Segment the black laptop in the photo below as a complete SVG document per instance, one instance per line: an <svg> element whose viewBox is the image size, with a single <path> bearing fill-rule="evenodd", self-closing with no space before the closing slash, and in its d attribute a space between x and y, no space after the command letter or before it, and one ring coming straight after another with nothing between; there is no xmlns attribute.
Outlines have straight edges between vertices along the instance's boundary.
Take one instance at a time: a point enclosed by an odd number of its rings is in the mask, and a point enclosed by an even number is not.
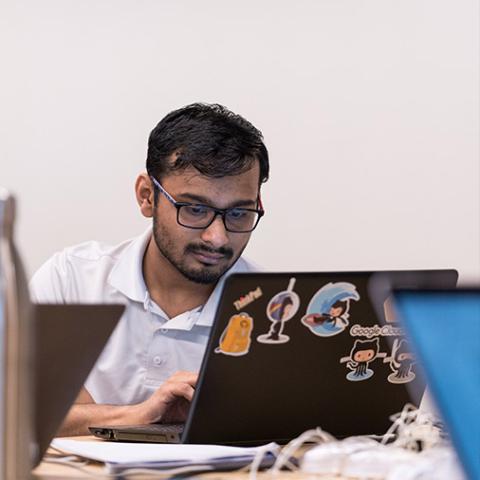
<svg viewBox="0 0 480 480"><path fill-rule="evenodd" d="M369 282L378 272L324 272L318 273L257 273L235 274L227 278L218 307L210 338L201 368L198 383L186 423L182 427L158 424L121 427L109 426L91 426L90 431L96 436L110 440L246 445L289 441L308 429L318 426L339 438L364 434L383 434L389 428L391 415L400 411L408 401L419 404L425 383L416 368L414 356L403 339L403 331L389 312L387 297L384 312L377 314L369 295ZM381 272L381 278L400 287L455 287L458 275L455 270ZM415 386L410 390L418 393L412 399L406 386Z"/></svg>

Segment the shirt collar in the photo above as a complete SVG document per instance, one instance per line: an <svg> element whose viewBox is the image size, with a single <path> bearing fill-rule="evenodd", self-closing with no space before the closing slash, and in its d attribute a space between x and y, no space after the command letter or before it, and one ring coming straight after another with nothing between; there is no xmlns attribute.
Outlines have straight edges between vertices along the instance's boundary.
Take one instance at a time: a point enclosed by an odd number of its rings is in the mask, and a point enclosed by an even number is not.
<svg viewBox="0 0 480 480"><path fill-rule="evenodd" d="M221 277L214 290L201 310L198 314L199 316L196 325L205 326L212 326L216 312L220 299L225 281L228 276L234 273L238 273L245 272L250 270L244 260L241 258Z"/></svg>
<svg viewBox="0 0 480 480"><path fill-rule="evenodd" d="M144 303L148 296L147 290L144 279L142 266L144 254L151 237L152 229L148 228L142 235L132 240L119 257L108 277L108 283L131 300Z"/></svg>
<svg viewBox="0 0 480 480"><path fill-rule="evenodd" d="M121 254L117 262L110 273L108 280L109 284L133 301L144 303L149 299L149 296L143 275L143 258L152 234L152 229L148 228L142 235L134 239L130 243ZM213 291L204 305L183 313L171 319L164 324L161 328L174 329L189 330L195 325L211 327L213 323L216 310L218 305L225 280L230 274L248 271L249 269L246 261L241 258L220 278Z"/></svg>
<svg viewBox="0 0 480 480"><path fill-rule="evenodd" d="M248 270L246 263L243 259L239 259L231 268L219 281L205 304L176 316L162 325L162 329L191 330L194 325L206 327L211 327L213 323L226 278L233 273L244 272Z"/></svg>

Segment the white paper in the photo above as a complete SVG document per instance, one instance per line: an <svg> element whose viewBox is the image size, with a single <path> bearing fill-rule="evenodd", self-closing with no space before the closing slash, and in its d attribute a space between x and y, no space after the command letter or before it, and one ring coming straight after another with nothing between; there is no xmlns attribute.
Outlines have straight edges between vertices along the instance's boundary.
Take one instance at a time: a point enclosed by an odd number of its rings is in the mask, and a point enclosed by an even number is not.
<svg viewBox="0 0 480 480"><path fill-rule="evenodd" d="M52 446L64 452L106 463L129 464L174 462L209 463L207 462L224 458L234 459L238 458L253 457L258 449L262 449L266 447L241 447L209 445L134 443L99 441L88 441L74 440L67 438L57 438L52 441ZM272 450L277 446L272 443Z"/></svg>

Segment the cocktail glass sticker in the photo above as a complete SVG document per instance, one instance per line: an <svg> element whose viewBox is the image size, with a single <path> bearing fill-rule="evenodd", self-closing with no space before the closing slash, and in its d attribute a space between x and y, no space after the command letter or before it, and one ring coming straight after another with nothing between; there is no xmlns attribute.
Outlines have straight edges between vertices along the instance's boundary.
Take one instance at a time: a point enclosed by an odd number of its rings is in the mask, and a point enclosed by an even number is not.
<svg viewBox="0 0 480 480"><path fill-rule="evenodd" d="M249 350L251 342L251 333L253 329L253 318L245 312L242 312L231 317L227 326L221 336L219 341L219 345L215 350L216 353L221 353L232 356L241 356L247 354Z"/></svg>
<svg viewBox="0 0 480 480"><path fill-rule="evenodd" d="M387 379L390 383L397 384L407 383L413 380L416 376L412 369L413 365L416 363L413 355L411 352L405 339L395 339L394 343L393 343L391 356L384 358L384 363L389 363L393 373L390 374Z"/></svg>
<svg viewBox="0 0 480 480"><path fill-rule="evenodd" d="M285 323L293 317L298 311L300 304L299 296L293 290L296 280L295 278L291 278L289 282L287 290L281 292L275 295L268 303L266 311L267 316L271 323L268 333L258 336L257 341L261 343L270 344L280 344L288 342L290 338L289 336L283 333Z"/></svg>
<svg viewBox="0 0 480 480"><path fill-rule="evenodd" d="M330 282L319 289L310 301L305 315L301 321L313 333L318 336L324 337L328 337L342 333L349 324L349 309L351 300L357 301L361 298L354 285L347 282Z"/></svg>
<svg viewBox="0 0 480 480"><path fill-rule="evenodd" d="M346 376L347 379L351 381L359 381L366 380L374 375L374 371L369 368L369 364L375 360L375 359L385 357L387 353L380 352L379 339L377 336L376 338L368 340L355 340L354 344L349 356L340 359L340 363L346 363L347 368L351 370Z"/></svg>

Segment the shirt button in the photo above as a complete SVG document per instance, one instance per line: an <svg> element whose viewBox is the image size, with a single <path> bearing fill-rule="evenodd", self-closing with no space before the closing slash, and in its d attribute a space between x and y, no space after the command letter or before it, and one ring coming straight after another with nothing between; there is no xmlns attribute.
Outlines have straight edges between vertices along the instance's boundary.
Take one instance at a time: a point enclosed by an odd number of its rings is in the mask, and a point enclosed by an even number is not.
<svg viewBox="0 0 480 480"><path fill-rule="evenodd" d="M162 328L161 331L161 333L166 334L168 331L168 329L164 328Z"/></svg>
<svg viewBox="0 0 480 480"><path fill-rule="evenodd" d="M156 365L160 365L162 362L162 360L160 356L155 356L153 359L154 364Z"/></svg>

